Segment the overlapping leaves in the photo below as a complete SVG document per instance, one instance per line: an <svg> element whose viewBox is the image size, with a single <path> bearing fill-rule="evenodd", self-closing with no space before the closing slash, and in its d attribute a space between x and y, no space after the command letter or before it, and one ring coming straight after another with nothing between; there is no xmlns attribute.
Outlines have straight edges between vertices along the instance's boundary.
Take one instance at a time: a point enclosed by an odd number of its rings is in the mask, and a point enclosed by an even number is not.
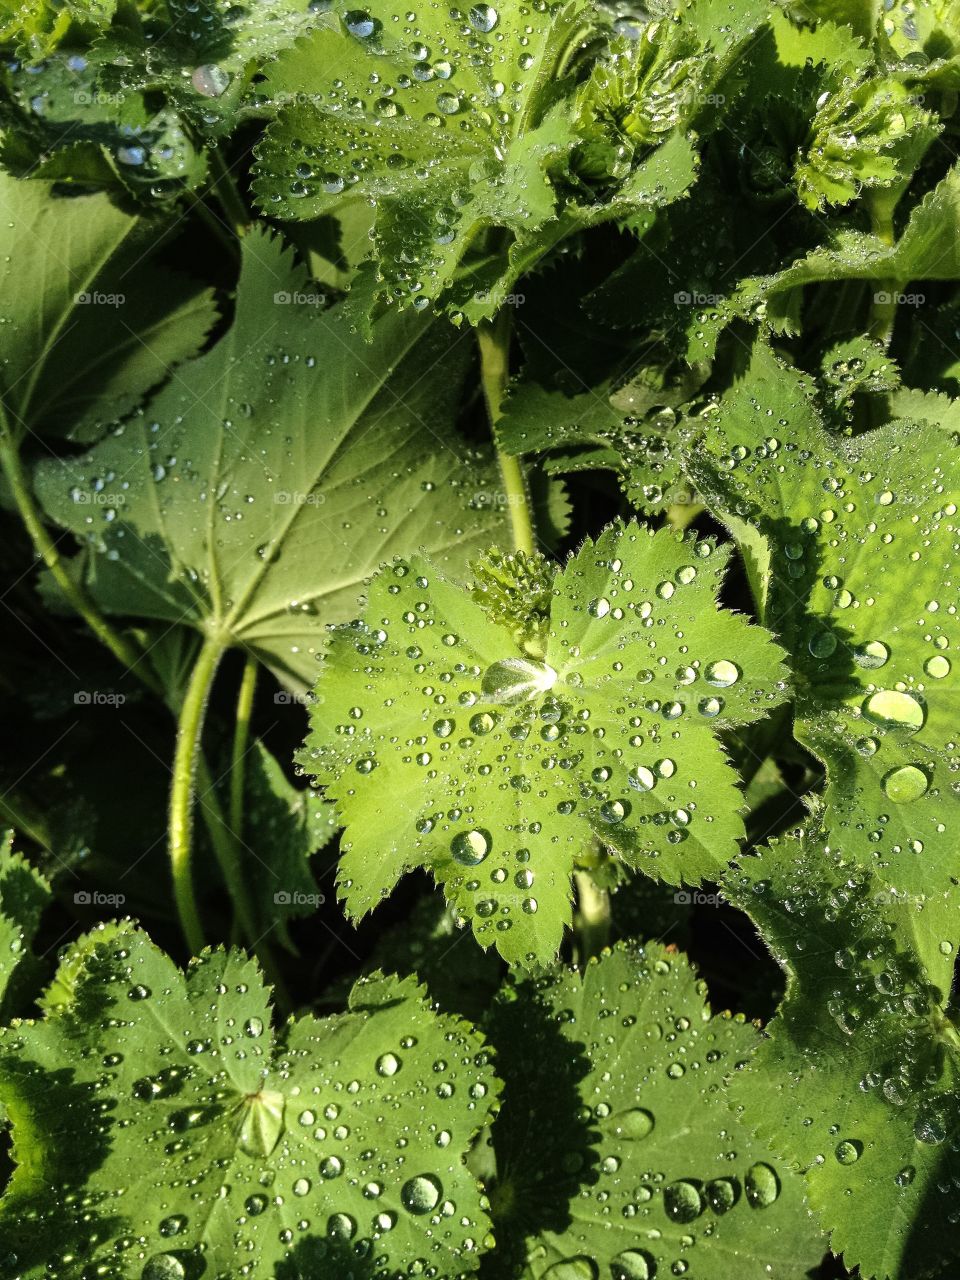
<svg viewBox="0 0 960 1280"><path fill-rule="evenodd" d="M511 594L507 568L505 590L488 609L423 559L398 562L373 579L363 621L335 630L319 683L305 763L326 788L346 829L339 881L347 909L357 916L375 907L408 868L427 866L485 946L492 943L511 961L527 964L553 956L570 916L570 874L591 839L600 839L630 865L674 883L713 877L734 854L743 831L736 777L716 737L720 730L754 721L784 698L780 652L763 630L716 606L726 556L712 544L629 524L588 541L560 572L542 569L543 613L528 582Z"/></svg>
<svg viewBox="0 0 960 1280"><path fill-rule="evenodd" d="M156 398L84 456L44 463L37 478L37 489L51 518L77 535L88 547L87 584L92 595L106 611L188 624L254 650L293 683L311 684L324 623L349 616L361 583L400 538L409 549L422 546L455 565L496 536L504 516L482 498L495 490L490 466L458 440L451 426L467 353L442 330L414 314L385 317L369 346L358 328L358 309L347 303L330 310L280 240L256 231L246 237L234 325L211 351L186 365Z"/></svg>
<svg viewBox="0 0 960 1280"><path fill-rule="evenodd" d="M960 491L960 449L952 433L929 424L893 423L852 440L832 438L821 426L810 381L758 342L747 374L725 398L690 451L688 466L700 490L726 515L756 567L762 617L788 647L797 675L796 734L827 764L827 824L832 838L891 884L910 894L940 893L957 874L955 835L960 809L955 783L959 626L957 619L957 496Z"/></svg>
<svg viewBox="0 0 960 1280"><path fill-rule="evenodd" d="M233 1273L239 1258L264 1275L339 1274L359 1257L369 1258L364 1275L391 1277L420 1257L443 1275L472 1271L489 1224L478 1184L463 1162L473 1135L484 1122L498 1091L482 1041L464 1022L432 1013L415 981L374 976L355 985L347 1012L321 1020L308 1016L272 1031L268 995L255 964L237 953L208 952L183 974L137 930L129 926L92 941L75 959L63 995L42 1021L17 1023L0 1036L0 1095L12 1122L16 1170L0 1207L0 1254L19 1277L76 1280L94 1270L111 1280ZM69 1117L71 1142L62 1142L64 1118Z"/></svg>
<svg viewBox="0 0 960 1280"><path fill-rule="evenodd" d="M899 1280L949 1273L958 1251L956 1135L960 1114L960 1034L948 1007L958 939L931 929L926 918L935 908L906 895L897 895L827 842L816 822L806 832L773 845L728 875L728 892L752 916L787 975L787 996L752 1064L730 1084L741 1119L805 1173L811 1203L832 1235L831 1248L864 1275ZM943 905L955 925L957 905L954 888Z"/></svg>
<svg viewBox="0 0 960 1280"><path fill-rule="evenodd" d="M520 987L496 1006L490 1028L505 1086L505 1103L492 1129L498 1177L491 1199L503 1258L527 1279L608 1275L618 1280L639 1280L707 1265L712 1280L762 1280L771 1275L801 1279L819 1260L825 1246L805 1207L801 1180L730 1114L725 1083L748 1063L759 1039L742 1019L709 1016L704 990L685 958L654 943L643 947L622 945L588 965L582 977L568 970Z"/></svg>

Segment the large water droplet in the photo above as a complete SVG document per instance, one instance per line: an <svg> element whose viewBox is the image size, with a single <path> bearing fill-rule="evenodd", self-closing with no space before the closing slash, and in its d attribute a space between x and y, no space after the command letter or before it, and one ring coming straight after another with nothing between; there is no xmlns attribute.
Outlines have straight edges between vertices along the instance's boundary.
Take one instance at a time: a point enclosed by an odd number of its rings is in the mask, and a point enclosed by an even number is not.
<svg viewBox="0 0 960 1280"><path fill-rule="evenodd" d="M741 671L733 662L726 660L719 660L708 664L703 675L707 682L715 687L725 688L735 684L740 677Z"/></svg>
<svg viewBox="0 0 960 1280"><path fill-rule="evenodd" d="M420 1215L428 1213L435 1209L442 1196L442 1185L435 1176L427 1174L421 1174L410 1179L401 1187L401 1203L411 1214Z"/></svg>
<svg viewBox="0 0 960 1280"><path fill-rule="evenodd" d="M461 832L456 835L451 842L451 851L455 860L464 866L475 866L481 863L488 855L492 846L492 840L488 832L477 829Z"/></svg>
<svg viewBox="0 0 960 1280"><path fill-rule="evenodd" d="M844 1165L849 1165L857 1162L862 1154L863 1146L859 1141L846 1139L840 1142L835 1149L835 1155L838 1162Z"/></svg>
<svg viewBox="0 0 960 1280"><path fill-rule="evenodd" d="M780 1191L780 1185L776 1174L770 1166L759 1161L748 1170L745 1180L745 1187L748 1203L752 1206L758 1208L768 1207L778 1198Z"/></svg>
<svg viewBox="0 0 960 1280"><path fill-rule="evenodd" d="M925 716L923 705L914 695L894 690L880 690L867 697L862 706L863 714L872 721L887 728L912 733L922 728Z"/></svg>
<svg viewBox="0 0 960 1280"><path fill-rule="evenodd" d="M191 82L194 89L197 93L205 97L216 98L223 94L229 85L231 76L216 64L206 64L196 67L191 76Z"/></svg>
<svg viewBox="0 0 960 1280"><path fill-rule="evenodd" d="M665 1187L663 1193L664 1207L668 1217L675 1222L684 1223L694 1221L703 1210L703 1199L698 1188L691 1182L680 1180Z"/></svg>
<svg viewBox="0 0 960 1280"><path fill-rule="evenodd" d="M492 6L484 4L476 4L469 9L468 18L471 26L476 30L482 33L488 33L496 26L499 20L499 14Z"/></svg>
<svg viewBox="0 0 960 1280"><path fill-rule="evenodd" d="M887 797L896 803L903 804L910 803L922 797L929 789L929 780L925 772L915 765L906 765L895 769L886 774L883 779L883 788Z"/></svg>
<svg viewBox="0 0 960 1280"><path fill-rule="evenodd" d="M173 1254L157 1254L147 1260L141 1273L142 1280L185 1280L186 1272L182 1264Z"/></svg>
<svg viewBox="0 0 960 1280"><path fill-rule="evenodd" d="M651 1280L655 1273L655 1261L651 1256L634 1249L629 1249L615 1256L610 1264L611 1280Z"/></svg>
<svg viewBox="0 0 960 1280"><path fill-rule="evenodd" d="M647 1110L640 1108L636 1108L625 1111L617 1116L614 1123L614 1134L621 1139L635 1141L644 1139L651 1133L655 1125L654 1116Z"/></svg>

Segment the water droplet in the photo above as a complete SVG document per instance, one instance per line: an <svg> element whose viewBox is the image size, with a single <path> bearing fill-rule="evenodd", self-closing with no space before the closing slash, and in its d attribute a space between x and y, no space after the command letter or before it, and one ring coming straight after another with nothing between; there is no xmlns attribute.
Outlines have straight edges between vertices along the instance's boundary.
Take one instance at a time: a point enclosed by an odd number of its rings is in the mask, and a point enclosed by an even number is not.
<svg viewBox="0 0 960 1280"><path fill-rule="evenodd" d="M494 29L499 20L499 13L491 6L483 4L476 4L469 9L468 18L471 26L476 30L482 33L487 33Z"/></svg>
<svg viewBox="0 0 960 1280"><path fill-rule="evenodd" d="M925 716L923 705L914 695L894 690L880 690L870 695L864 702L862 708L863 713L868 719L887 728L912 733L922 728Z"/></svg>
<svg viewBox="0 0 960 1280"><path fill-rule="evenodd" d="M855 660L861 667L869 669L877 669L886 664L890 656L890 651L887 645L880 641L874 640L866 643L856 649L854 653Z"/></svg>
<svg viewBox="0 0 960 1280"><path fill-rule="evenodd" d="M174 1255L165 1253L152 1256L146 1263L141 1273L142 1280L185 1280L186 1272L182 1264Z"/></svg>
<svg viewBox="0 0 960 1280"><path fill-rule="evenodd" d="M722 1178L709 1181L704 1190L708 1205L715 1214L721 1215L729 1211L737 1201L737 1186L729 1179Z"/></svg>
<svg viewBox="0 0 960 1280"><path fill-rule="evenodd" d="M734 663L727 660L719 660L709 664L706 668L704 675L707 682L715 687L724 688L732 686L740 679L741 671Z"/></svg>
<svg viewBox="0 0 960 1280"><path fill-rule="evenodd" d="M883 789L888 798L896 803L905 804L915 801L923 796L929 788L929 780L925 772L915 765L907 765L893 769L883 777Z"/></svg>
<svg viewBox="0 0 960 1280"><path fill-rule="evenodd" d="M704 1209L703 1199L698 1188L691 1182L681 1180L671 1184L664 1188L663 1196L665 1212L671 1221L684 1223L694 1221Z"/></svg>
<svg viewBox="0 0 960 1280"><path fill-rule="evenodd" d="M654 1116L647 1110L640 1108L633 1108L617 1115L614 1122L614 1132L617 1137L624 1140L637 1141L644 1139L651 1133L655 1125Z"/></svg>
<svg viewBox="0 0 960 1280"><path fill-rule="evenodd" d="M353 10L346 13L344 19L348 32L359 39L369 39L378 33L381 28L380 22L365 11Z"/></svg>
<svg viewBox="0 0 960 1280"><path fill-rule="evenodd" d="M191 82L195 91L202 96L213 98L221 96L229 85L231 76L216 64L206 64L197 67L192 73Z"/></svg>
<svg viewBox="0 0 960 1280"><path fill-rule="evenodd" d="M615 1256L610 1264L611 1280L650 1280L655 1274L655 1262L652 1257L638 1250L630 1249Z"/></svg>
<svg viewBox="0 0 960 1280"><path fill-rule="evenodd" d="M652 770L644 766L637 766L628 773L628 783L634 789L640 792L644 792L652 790L656 784L657 779Z"/></svg>
<svg viewBox="0 0 960 1280"><path fill-rule="evenodd" d="M945 678L950 672L951 666L950 660L943 656L938 654L931 657L927 660L924 666L925 673L931 677L937 679Z"/></svg>
<svg viewBox="0 0 960 1280"><path fill-rule="evenodd" d="M745 1178L745 1187L748 1203L755 1208L769 1207L778 1198L780 1191L780 1185L776 1174L770 1166L762 1162L758 1162L750 1167Z"/></svg>
<svg viewBox="0 0 960 1280"><path fill-rule="evenodd" d="M410 1179L401 1187L401 1203L411 1214L420 1215L428 1213L435 1209L442 1196L442 1185L435 1176L427 1174L421 1174Z"/></svg>
<svg viewBox="0 0 960 1280"><path fill-rule="evenodd" d="M376 1070L378 1074L384 1077L392 1077L399 1071L401 1063L399 1059L392 1053L387 1053L382 1055L377 1059L376 1066Z"/></svg>
<svg viewBox="0 0 960 1280"><path fill-rule="evenodd" d="M835 1155L838 1162L844 1165L849 1165L857 1162L861 1155L863 1150L863 1144L859 1141L847 1139L840 1142L835 1149Z"/></svg>
<svg viewBox="0 0 960 1280"><path fill-rule="evenodd" d="M488 832L477 829L458 833L451 842L451 851L454 858L458 863L467 866L475 866L481 863L488 855L492 846L492 840Z"/></svg>
<svg viewBox="0 0 960 1280"><path fill-rule="evenodd" d="M601 619L610 613L611 605L608 599L602 597L592 600L588 605L588 613L595 618Z"/></svg>

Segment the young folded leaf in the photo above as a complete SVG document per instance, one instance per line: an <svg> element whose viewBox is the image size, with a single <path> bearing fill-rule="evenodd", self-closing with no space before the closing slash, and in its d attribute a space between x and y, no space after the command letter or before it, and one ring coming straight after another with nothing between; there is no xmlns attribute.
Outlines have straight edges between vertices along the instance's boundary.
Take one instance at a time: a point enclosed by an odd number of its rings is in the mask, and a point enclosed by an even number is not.
<svg viewBox="0 0 960 1280"><path fill-rule="evenodd" d="M716 735L724 729L753 722L784 699L786 687L781 651L764 631L716 605L727 556L712 543L632 525L611 527L549 576L549 611L518 627L517 609L531 611L532 592L518 589L514 609L486 607L424 560L397 561L373 579L362 621L335 629L316 690L304 766L325 785L346 828L338 881L348 910L356 916L373 909L411 867L425 865L484 945L494 944L509 962L527 965L552 958L570 920L570 876L592 837L600 839L629 865L672 883L715 877L734 855L743 832L737 778Z"/></svg>
<svg viewBox="0 0 960 1280"><path fill-rule="evenodd" d="M76 1280L94 1273L126 1280L181 1280L198 1274L233 1275L240 1263L259 1275L342 1274L361 1240L375 1250L379 1275L397 1275L427 1258L439 1274L462 1274L475 1268L478 1245L489 1229L484 1198L463 1160L499 1091L483 1042L466 1021L432 1012L415 980L372 976L355 984L347 1012L322 1019L306 1016L273 1031L268 995L256 965L238 952L207 952L184 974L138 930L128 926L78 952L64 995L42 1021L18 1023L0 1034L0 1096L12 1123L15 1172L0 1206L0 1254L21 1280ZM435 1081L429 1111L424 1107L424 1080Z"/></svg>

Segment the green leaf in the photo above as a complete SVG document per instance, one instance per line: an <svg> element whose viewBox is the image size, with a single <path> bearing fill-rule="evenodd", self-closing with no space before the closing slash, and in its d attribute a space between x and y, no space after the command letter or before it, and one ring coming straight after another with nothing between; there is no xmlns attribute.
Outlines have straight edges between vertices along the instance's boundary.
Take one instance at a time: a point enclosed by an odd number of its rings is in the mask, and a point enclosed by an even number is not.
<svg viewBox="0 0 960 1280"><path fill-rule="evenodd" d="M265 935L275 923L313 913L323 900L310 869L310 857L324 847L336 831L330 805L312 788L298 789L290 783L277 760L260 741L255 741L244 763L245 872L250 882L262 884L254 899L259 927Z"/></svg>
<svg viewBox="0 0 960 1280"><path fill-rule="evenodd" d="M727 878L727 892L754 918L787 975L787 996L752 1064L730 1084L740 1117L806 1174L810 1202L832 1234L832 1248L863 1276L894 1280L948 1273L960 1249L960 1232L953 1206L955 1163L949 1140L960 1119L960 1033L946 1012L956 950L947 938L930 947L924 914L932 908L889 892L872 876L827 844L814 824L809 830L746 859ZM948 912L956 920L956 890L950 894Z"/></svg>
<svg viewBox="0 0 960 1280"><path fill-rule="evenodd" d="M514 609L485 607L423 559L397 562L373 579L364 620L335 630L322 670L304 764L326 788L346 829L339 880L345 904L353 916L370 911L413 865L429 869L485 946L494 943L506 960L527 964L552 957L570 920L570 875L594 835L653 878L694 883L714 875L733 857L743 831L736 777L715 737L720 730L756 720L785 696L780 652L763 630L716 606L726 558L713 544L632 525L612 527L580 549L552 579L548 614L533 618L525 634ZM529 591L517 587L517 609L532 608Z"/></svg>
<svg viewBox="0 0 960 1280"><path fill-rule="evenodd" d="M51 888L46 878L13 849L13 833L7 831L0 840L0 1008L19 995L25 976L29 981L33 976L34 963L29 948L39 926L40 917L51 896Z"/></svg>
<svg viewBox="0 0 960 1280"><path fill-rule="evenodd" d="M655 369L649 369L618 388L609 382L572 395L522 379L512 386L495 430L499 447L509 455L546 454L543 465L550 474L610 468L618 473L629 501L640 511L661 512L673 503L690 501L690 490L683 474L678 446L680 439L677 408L692 397L705 378L704 371L690 371L672 384Z"/></svg>
<svg viewBox="0 0 960 1280"><path fill-rule="evenodd" d="M711 360L719 333L738 315L764 319L774 332L796 333L802 287L816 283L845 280L874 280L880 297L894 290L904 290L911 281L960 279L960 241L954 232L960 217L960 169L954 167L913 209L899 239L892 245L873 234L840 227L829 234L828 241L771 275L748 277L711 314L701 314L697 341L691 345L690 359ZM922 293L912 301L921 305L925 299Z"/></svg>
<svg viewBox="0 0 960 1280"><path fill-rule="evenodd" d="M414 315L385 317L367 346L352 302L329 310L279 239L257 230L243 238L243 260L234 325L210 352L187 364L144 410L82 457L42 463L36 489L50 517L90 545L86 585L106 611L184 623L252 650L295 686L311 684L324 623L349 617L363 581L391 550L424 547L454 566L499 533L506 513L480 500L500 487L486 461L480 462L452 431L467 352L441 327Z"/></svg>
<svg viewBox="0 0 960 1280"><path fill-rule="evenodd" d="M74 25L93 34L108 27L118 6L116 0L0 0L0 43L14 45L22 56L29 58L42 57L55 48L71 31Z"/></svg>
<svg viewBox="0 0 960 1280"><path fill-rule="evenodd" d="M584 974L564 970L522 987L495 1006L490 1029L504 1083L504 1103L492 1131L498 1179L491 1196L500 1249L523 1269L525 1280L610 1277L625 1280L692 1273L718 1280L801 1280L819 1261L826 1247L805 1206L802 1181L749 1134L749 1114L739 1122L729 1110L725 1082L749 1061L759 1039L753 1028L728 1014L711 1018L704 988L684 957L653 943L643 948L623 944L589 963Z"/></svg>
<svg viewBox="0 0 960 1280"><path fill-rule="evenodd" d="M821 426L810 380L757 341L747 375L728 393L690 449L688 467L697 487L751 549L765 543L770 559L762 617L788 649L797 679L796 734L827 766L827 826L833 839L896 888L911 894L939 893L956 874L955 830L960 817L960 800L956 788L960 625L957 618L957 494L960 490L960 446L948 433L926 424L893 423L852 440L830 437Z"/></svg>
<svg viewBox="0 0 960 1280"><path fill-rule="evenodd" d="M141 262L155 228L117 208L106 196L55 197L46 183L24 182L0 173L0 291L4 300L4 358L0 379L0 397L14 435L36 431L87 438L134 406L178 364L197 351L217 316L211 292L172 272ZM29 290L22 287L24 279L34 282Z"/></svg>
<svg viewBox="0 0 960 1280"><path fill-rule="evenodd" d="M255 964L238 953L207 952L183 974L140 931L129 928L86 949L70 1001L53 1009L43 1021L18 1023L0 1036L0 1096L12 1119L15 1171L0 1207L0 1243L24 1280L45 1277L52 1265L65 1280L77 1280L95 1270L118 1277L174 1277L235 1274L245 1267L260 1275L340 1274L359 1246L374 1251L376 1275L395 1275L425 1258L442 1275L472 1271L488 1228L483 1198L463 1159L497 1094L483 1043L467 1023L433 1013L415 982L375 977L357 983L347 1012L320 1020L308 1015L272 1031L268 995Z"/></svg>

